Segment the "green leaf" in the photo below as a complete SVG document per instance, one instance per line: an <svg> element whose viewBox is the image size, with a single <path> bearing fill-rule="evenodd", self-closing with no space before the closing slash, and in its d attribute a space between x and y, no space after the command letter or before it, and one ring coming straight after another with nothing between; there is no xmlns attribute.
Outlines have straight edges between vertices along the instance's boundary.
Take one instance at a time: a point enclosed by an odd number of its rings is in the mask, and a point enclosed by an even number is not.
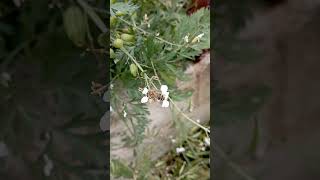
<svg viewBox="0 0 320 180"><path fill-rule="evenodd" d="M111 4L110 9L111 16L114 16L117 11L118 13L118 11L126 14L130 14L138 9L138 6L131 3L128 3L118 2L114 4Z"/></svg>
<svg viewBox="0 0 320 180"><path fill-rule="evenodd" d="M123 163L119 160L113 159L115 160L111 160L111 165L110 169L111 171L111 175L115 177L116 178L122 177L127 178L133 178L133 170L128 166Z"/></svg>
<svg viewBox="0 0 320 180"><path fill-rule="evenodd" d="M186 100L186 99L191 97L193 93L192 91L183 91L178 90L170 92L170 96L173 101L179 101Z"/></svg>

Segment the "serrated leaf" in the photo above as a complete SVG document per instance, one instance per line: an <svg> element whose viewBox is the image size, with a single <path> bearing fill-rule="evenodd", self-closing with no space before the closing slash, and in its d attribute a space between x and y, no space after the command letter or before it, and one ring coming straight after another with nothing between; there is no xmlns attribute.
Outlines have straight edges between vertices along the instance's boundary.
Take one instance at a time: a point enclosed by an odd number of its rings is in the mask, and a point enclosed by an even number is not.
<svg viewBox="0 0 320 180"><path fill-rule="evenodd" d="M129 14L137 10L138 8L138 6L131 3L128 3L118 2L114 4L111 4L110 9L111 16L114 16L117 11L124 13Z"/></svg>

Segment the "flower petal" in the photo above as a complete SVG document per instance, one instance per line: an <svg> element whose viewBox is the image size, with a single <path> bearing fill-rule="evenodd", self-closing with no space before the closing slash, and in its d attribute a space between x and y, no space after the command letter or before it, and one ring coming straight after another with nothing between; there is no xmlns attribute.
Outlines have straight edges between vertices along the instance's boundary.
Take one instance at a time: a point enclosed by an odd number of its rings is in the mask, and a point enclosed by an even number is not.
<svg viewBox="0 0 320 180"><path fill-rule="evenodd" d="M145 96L141 99L141 103L145 103L149 101L147 100L149 100L147 96Z"/></svg>
<svg viewBox="0 0 320 180"><path fill-rule="evenodd" d="M164 100L162 104L162 107L169 107L169 101L165 100Z"/></svg>
<svg viewBox="0 0 320 180"><path fill-rule="evenodd" d="M148 89L146 88L144 88L142 92L142 94L147 94L148 93Z"/></svg>
<svg viewBox="0 0 320 180"><path fill-rule="evenodd" d="M185 150L185 148L181 147L180 148L176 148L176 151L178 154L184 152Z"/></svg>
<svg viewBox="0 0 320 180"><path fill-rule="evenodd" d="M168 91L161 94L164 96L165 100L167 100L169 96L169 92Z"/></svg>
<svg viewBox="0 0 320 180"><path fill-rule="evenodd" d="M204 141L207 146L210 146L210 138L205 138Z"/></svg>
<svg viewBox="0 0 320 180"><path fill-rule="evenodd" d="M162 94L168 91L168 86L166 85L161 85L160 91L161 89Z"/></svg>

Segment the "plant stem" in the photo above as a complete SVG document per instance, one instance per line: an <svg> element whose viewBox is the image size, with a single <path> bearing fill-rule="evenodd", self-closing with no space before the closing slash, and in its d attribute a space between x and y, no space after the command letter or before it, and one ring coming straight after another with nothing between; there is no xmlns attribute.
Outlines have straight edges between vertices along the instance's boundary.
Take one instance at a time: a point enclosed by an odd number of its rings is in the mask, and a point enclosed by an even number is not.
<svg viewBox="0 0 320 180"><path fill-rule="evenodd" d="M149 35L153 33L151 33L146 31L141 28L137 27L139 26L134 25L127 21L119 17L116 17L125 23L131 26L132 26L143 33L143 34L147 34ZM168 41L159 37L155 36L155 38L170 45L174 46L181 47L182 45L175 44Z"/></svg>
<svg viewBox="0 0 320 180"><path fill-rule="evenodd" d="M144 70L140 65L135 59L134 57L130 55L130 54L125 48L121 48L122 51L133 61L142 72L144 72Z"/></svg>

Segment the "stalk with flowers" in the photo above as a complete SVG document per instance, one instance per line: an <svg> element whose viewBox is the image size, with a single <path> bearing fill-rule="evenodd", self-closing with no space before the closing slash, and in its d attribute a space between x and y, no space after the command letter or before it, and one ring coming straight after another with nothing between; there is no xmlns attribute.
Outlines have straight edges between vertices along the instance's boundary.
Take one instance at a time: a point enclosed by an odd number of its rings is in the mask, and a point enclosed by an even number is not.
<svg viewBox="0 0 320 180"><path fill-rule="evenodd" d="M108 93L110 94L111 108L118 118L112 118L112 121L121 121L127 129L124 133L126 136L124 146L129 146L134 147L134 154L146 154L146 152L139 151L139 147L144 140L148 135L147 131L148 123L153 120L148 118L149 113L148 104L158 104L162 108L168 108L179 114L184 121L190 122L196 127L200 128L209 140L210 130L185 114L184 110L180 109L176 103L179 100L187 100L192 94L192 92L178 90L176 86L176 80L184 81L188 81L189 77L184 72L184 68L189 64L206 49L210 48L209 40L210 38L209 20L210 20L209 10L205 8L198 11L192 15L188 16L184 7L190 2L186 1L164 1L160 0L156 1L150 1L133 1L129 2L121 1L111 2L110 13L110 51L111 80ZM115 159L111 163L111 171L115 177L127 170L128 177L135 179L144 179L153 176L145 170L149 167L141 167L138 162L140 158L136 155L136 162L127 167L126 162L123 163ZM143 165L149 159L145 156ZM180 152L183 148L184 147L180 147Z"/></svg>

